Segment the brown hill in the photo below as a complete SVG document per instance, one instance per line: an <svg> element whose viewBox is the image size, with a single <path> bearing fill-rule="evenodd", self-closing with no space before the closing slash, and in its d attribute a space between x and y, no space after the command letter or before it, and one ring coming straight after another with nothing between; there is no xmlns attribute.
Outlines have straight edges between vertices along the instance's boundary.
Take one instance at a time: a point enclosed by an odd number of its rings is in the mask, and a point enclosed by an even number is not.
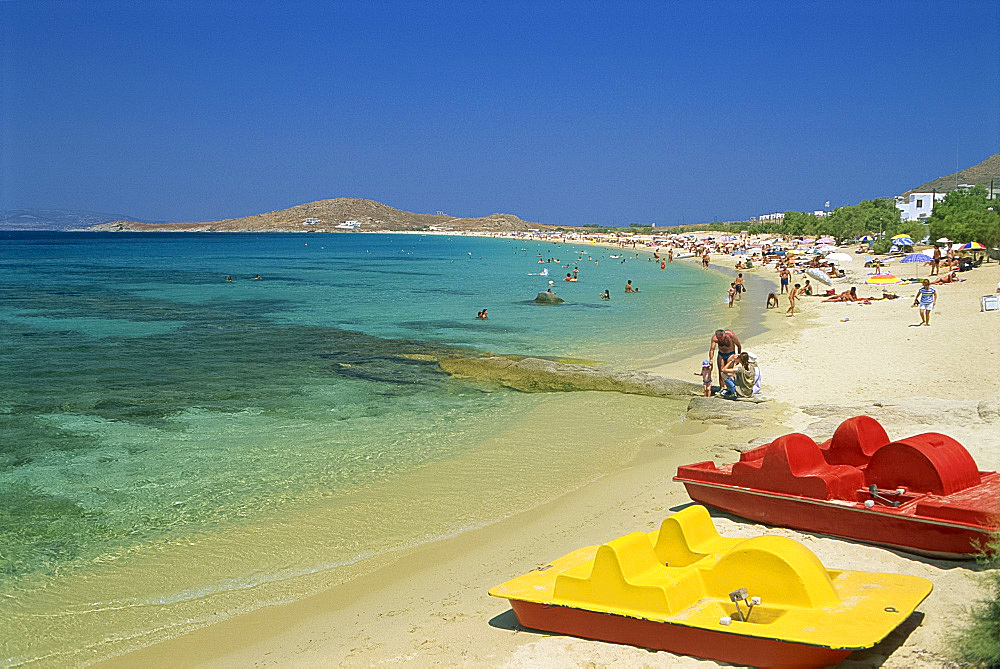
<svg viewBox="0 0 1000 669"><path fill-rule="evenodd" d="M974 166L947 176L940 177L908 191L904 195L916 192L945 192L953 190L960 184L983 185L988 189L993 181L995 188L1000 188L1000 154L995 154L978 164Z"/></svg>
<svg viewBox="0 0 1000 669"><path fill-rule="evenodd" d="M198 223L175 223L153 224L128 221L116 221L90 227L90 231L262 232L326 232L339 231L337 226L349 221L360 222L359 231L402 231L438 229L499 232L525 230L539 226L509 214L495 214L479 218L457 218L442 214L421 214L402 211L374 201L355 198L336 198L299 205L288 209L245 217Z"/></svg>

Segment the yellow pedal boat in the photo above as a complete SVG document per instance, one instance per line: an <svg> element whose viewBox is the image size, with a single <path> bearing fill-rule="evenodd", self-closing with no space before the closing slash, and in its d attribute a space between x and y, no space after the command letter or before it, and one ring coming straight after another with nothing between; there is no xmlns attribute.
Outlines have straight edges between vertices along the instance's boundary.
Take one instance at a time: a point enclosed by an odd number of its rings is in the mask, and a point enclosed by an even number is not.
<svg viewBox="0 0 1000 669"><path fill-rule="evenodd" d="M720 537L705 507L693 505L665 519L658 531L632 533L599 546L582 548L491 589L489 595L509 599L520 625L530 628L753 666L828 666L838 663L853 651L873 647L906 619L933 590L930 580L913 576L826 569L815 555L799 542L780 536L762 536L746 539Z"/></svg>

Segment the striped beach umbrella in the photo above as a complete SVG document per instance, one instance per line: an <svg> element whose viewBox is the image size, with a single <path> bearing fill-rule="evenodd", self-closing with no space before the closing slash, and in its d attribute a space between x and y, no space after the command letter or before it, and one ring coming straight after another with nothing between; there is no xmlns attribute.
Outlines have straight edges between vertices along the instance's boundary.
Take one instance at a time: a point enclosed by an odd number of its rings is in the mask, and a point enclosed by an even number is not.
<svg viewBox="0 0 1000 669"><path fill-rule="evenodd" d="M921 262L929 262L933 260L932 256L922 253L913 253L905 256L898 261L902 263Z"/></svg>
<svg viewBox="0 0 1000 669"><path fill-rule="evenodd" d="M866 284L879 285L893 285L901 283L903 281L898 277L891 274L876 274L871 276L866 280Z"/></svg>
<svg viewBox="0 0 1000 669"><path fill-rule="evenodd" d="M901 233L891 237L892 240L909 239L910 237L909 235L905 233Z"/></svg>
<svg viewBox="0 0 1000 669"><path fill-rule="evenodd" d="M913 246L913 240L909 237L905 235L901 235L892 238L894 246Z"/></svg>
<svg viewBox="0 0 1000 669"><path fill-rule="evenodd" d="M970 242L963 244L958 247L959 250L985 250L986 247L982 244L978 242Z"/></svg>
<svg viewBox="0 0 1000 669"><path fill-rule="evenodd" d="M875 240L874 236L870 235L869 233L858 238L857 241L862 242L870 242Z"/></svg>

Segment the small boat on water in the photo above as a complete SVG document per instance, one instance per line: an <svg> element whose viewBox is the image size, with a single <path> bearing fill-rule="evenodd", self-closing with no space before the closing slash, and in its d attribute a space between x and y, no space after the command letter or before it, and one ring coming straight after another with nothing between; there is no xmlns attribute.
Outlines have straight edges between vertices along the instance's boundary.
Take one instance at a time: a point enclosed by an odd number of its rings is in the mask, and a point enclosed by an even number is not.
<svg viewBox="0 0 1000 669"><path fill-rule="evenodd" d="M838 663L854 651L872 647L903 622L932 591L932 582L919 577L826 569L808 548L787 537L762 536L746 539L720 537L704 506L691 506L665 519L658 531L632 533L599 546L581 548L490 590L490 595L508 599L520 624L530 628L752 666L819 667Z"/></svg>
<svg viewBox="0 0 1000 669"><path fill-rule="evenodd" d="M711 460L679 467L674 480L683 482L692 500L755 521L868 542L928 556L949 559L968 559L989 549L990 534L997 530L1000 511L1000 473L980 471L968 451L957 441L940 433L926 433L891 442L881 424L868 416L858 416L843 422L830 440L820 445L804 434L792 433L742 454L738 462L717 466Z"/></svg>

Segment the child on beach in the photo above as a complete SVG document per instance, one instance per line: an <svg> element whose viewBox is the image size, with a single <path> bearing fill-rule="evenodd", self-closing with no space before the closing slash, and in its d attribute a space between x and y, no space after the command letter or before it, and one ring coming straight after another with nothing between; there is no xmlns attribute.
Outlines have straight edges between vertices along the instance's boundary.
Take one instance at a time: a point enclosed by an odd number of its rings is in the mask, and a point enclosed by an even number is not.
<svg viewBox="0 0 1000 669"><path fill-rule="evenodd" d="M733 306L736 293L736 284L732 282L728 292L728 305L731 309Z"/></svg>
<svg viewBox="0 0 1000 669"><path fill-rule="evenodd" d="M796 283L788 295L789 303L790 304L789 308L786 312L786 316L794 316L796 300L798 298L800 291L800 284Z"/></svg>
<svg viewBox="0 0 1000 669"><path fill-rule="evenodd" d="M921 287L914 298L913 307L919 306L919 310L921 321L920 325L925 326L929 326L931 313L936 303L936 293L935 289L930 287L930 283L929 279L923 279Z"/></svg>
<svg viewBox="0 0 1000 669"><path fill-rule="evenodd" d="M703 360L702 365L701 372L696 374L702 376L705 397L710 397L712 389L712 363L708 360Z"/></svg>

